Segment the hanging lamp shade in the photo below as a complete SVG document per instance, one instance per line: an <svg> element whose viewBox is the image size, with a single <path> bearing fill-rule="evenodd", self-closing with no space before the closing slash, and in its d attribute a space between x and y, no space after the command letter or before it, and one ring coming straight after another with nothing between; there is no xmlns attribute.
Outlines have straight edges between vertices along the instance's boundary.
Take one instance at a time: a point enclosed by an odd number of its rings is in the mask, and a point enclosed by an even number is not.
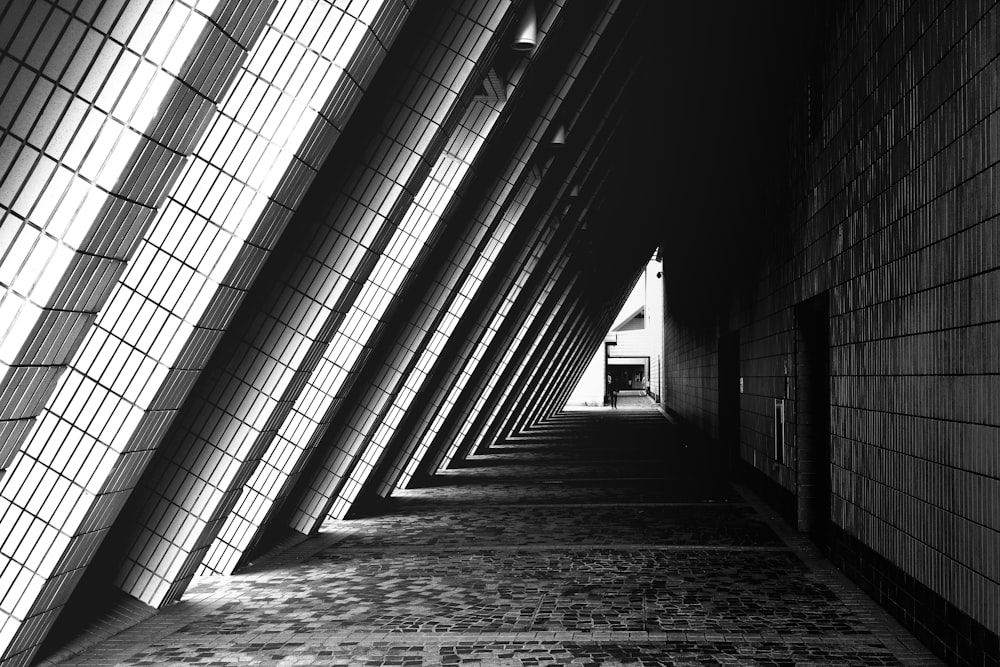
<svg viewBox="0 0 1000 667"><path fill-rule="evenodd" d="M552 146L564 146L566 139L566 134L565 127L561 125L558 125L552 135L551 142Z"/></svg>
<svg viewBox="0 0 1000 667"><path fill-rule="evenodd" d="M518 25L511 48L517 51L530 51L534 49L537 43L537 20L534 2L529 2L526 7Z"/></svg>

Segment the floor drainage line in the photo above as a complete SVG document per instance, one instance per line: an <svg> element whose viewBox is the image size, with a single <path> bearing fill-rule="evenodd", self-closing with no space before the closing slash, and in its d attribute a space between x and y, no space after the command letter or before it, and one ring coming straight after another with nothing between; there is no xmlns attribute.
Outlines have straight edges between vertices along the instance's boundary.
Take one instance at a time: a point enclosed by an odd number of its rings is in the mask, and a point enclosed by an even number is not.
<svg viewBox="0 0 1000 667"><path fill-rule="evenodd" d="M331 556L342 553L454 553L488 551L518 552L553 551L620 550L697 551L775 552L795 551L793 547L782 545L767 546L755 545L675 545L653 544L600 544L594 543L573 545L557 544L514 545L495 544L487 545L457 545L444 547L440 545L412 546L393 545L381 546L341 546L330 552Z"/></svg>
<svg viewBox="0 0 1000 667"><path fill-rule="evenodd" d="M194 596L191 600L186 599L168 607L161 608L145 619L127 620L108 637L82 636L76 637L66 651L60 651L38 662L36 667L46 667L71 661L86 654L105 663L109 661L117 663L128 659L146 648L174 634L193 621L188 613L191 607L196 605L218 608L224 604L226 600L213 600L211 596ZM143 641L137 641L132 637L141 637Z"/></svg>
<svg viewBox="0 0 1000 667"><path fill-rule="evenodd" d="M350 532L345 531L340 533L330 531L307 536L286 549L263 554L235 574L250 574L258 571L299 564L315 556L324 550L336 547L339 543L353 536Z"/></svg>
<svg viewBox="0 0 1000 667"><path fill-rule="evenodd" d="M837 568L826 567L831 563L826 556L802 533L798 532L788 524L748 486L736 483L733 487L761 517L777 536L785 542L810 574L834 591L840 599L848 601L857 607L855 613L864 614L868 626L917 642L891 614L852 582L846 574Z"/></svg>
<svg viewBox="0 0 1000 667"><path fill-rule="evenodd" d="M524 485L536 483L543 483L562 484L580 482L652 481L669 482L680 482L682 478L657 476L626 477L622 476L594 477L564 477L557 480L546 479L540 475L536 477L525 475L502 474L492 475L485 474L479 475L468 475L468 469L455 471L440 472L436 474L444 479L452 477L462 477L466 480L512 480L519 484ZM425 488L437 488L454 486L454 483L448 483ZM476 484L466 481L461 486L481 486Z"/></svg>
<svg viewBox="0 0 1000 667"><path fill-rule="evenodd" d="M887 646L885 641L874 635L865 634L835 637L815 635L795 635L772 633L693 631L662 631L616 630L599 631L563 630L550 631L540 630L486 632L476 631L441 632L414 630L373 631L360 630L335 633L325 632L296 632L296 637L303 639L320 638L328 642L351 642L364 646L376 644L446 644L473 639L478 643L535 643L546 640L597 642L605 641L638 643L647 642L719 642L759 644L765 642L819 646L840 646L861 644L882 647ZM245 637L252 643L268 643L269 635L286 636L286 631L262 632ZM201 638L219 639L231 635L215 632L184 632L184 637L194 640Z"/></svg>
<svg viewBox="0 0 1000 667"><path fill-rule="evenodd" d="M582 507L749 507L749 503L738 501L703 501L699 502L620 502L585 503L508 502L493 503L482 512L487 513L498 507L552 508L561 507L573 508ZM455 503L441 503L437 504L430 502L426 504L412 505L400 509L418 509L433 513L440 510L455 507ZM462 507L465 513L469 511L467 507ZM381 516L373 518L384 518Z"/></svg>
<svg viewBox="0 0 1000 667"><path fill-rule="evenodd" d="M529 629L534 626L535 622L545 600L545 595L541 594L530 619L528 627Z"/></svg>

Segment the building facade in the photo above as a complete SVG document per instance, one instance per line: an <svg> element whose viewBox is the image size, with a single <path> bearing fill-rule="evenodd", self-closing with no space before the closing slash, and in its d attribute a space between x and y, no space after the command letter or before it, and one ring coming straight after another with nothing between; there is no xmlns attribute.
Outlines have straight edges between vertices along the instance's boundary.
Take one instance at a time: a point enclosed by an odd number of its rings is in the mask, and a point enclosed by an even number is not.
<svg viewBox="0 0 1000 667"><path fill-rule="evenodd" d="M644 310L663 334L643 381L671 415L700 430L725 466L744 472L860 582L942 655L955 660L1000 659L1000 224L1000 7L971 1L734 4L723 18L696 3L538 0L88 0L53 2L0 2L0 662L27 665L83 617L93 600L129 596L154 609L178 600L197 573L228 574L288 536L309 534L563 408L652 253L662 257L662 296Z"/></svg>

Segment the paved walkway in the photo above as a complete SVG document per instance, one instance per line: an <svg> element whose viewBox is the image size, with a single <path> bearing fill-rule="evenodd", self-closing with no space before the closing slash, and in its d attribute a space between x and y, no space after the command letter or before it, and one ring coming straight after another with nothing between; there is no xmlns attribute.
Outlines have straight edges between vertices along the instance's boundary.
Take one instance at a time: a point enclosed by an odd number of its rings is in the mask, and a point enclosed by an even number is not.
<svg viewBox="0 0 1000 667"><path fill-rule="evenodd" d="M925 650L750 494L713 477L658 412L636 406L629 410L573 411L550 425L504 444L472 465L440 476L437 485L405 492L376 517L329 523L323 534L256 564L236 577L204 579L193 586L185 600L61 664L91 665L633 665L907 665L938 664Z"/></svg>

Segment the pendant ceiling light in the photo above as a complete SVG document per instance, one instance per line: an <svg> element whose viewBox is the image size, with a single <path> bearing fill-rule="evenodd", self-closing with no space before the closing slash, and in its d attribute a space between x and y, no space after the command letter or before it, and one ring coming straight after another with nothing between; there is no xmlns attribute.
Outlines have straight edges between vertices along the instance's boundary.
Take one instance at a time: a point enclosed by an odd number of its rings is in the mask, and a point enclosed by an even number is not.
<svg viewBox="0 0 1000 667"><path fill-rule="evenodd" d="M564 145L566 140L566 134L565 127L561 125L558 125L553 133L551 140L551 144L558 147Z"/></svg>
<svg viewBox="0 0 1000 667"><path fill-rule="evenodd" d="M527 5L515 32L514 40L511 46L515 51L530 51L534 49L537 43L537 20L535 8L533 2L529 2Z"/></svg>

